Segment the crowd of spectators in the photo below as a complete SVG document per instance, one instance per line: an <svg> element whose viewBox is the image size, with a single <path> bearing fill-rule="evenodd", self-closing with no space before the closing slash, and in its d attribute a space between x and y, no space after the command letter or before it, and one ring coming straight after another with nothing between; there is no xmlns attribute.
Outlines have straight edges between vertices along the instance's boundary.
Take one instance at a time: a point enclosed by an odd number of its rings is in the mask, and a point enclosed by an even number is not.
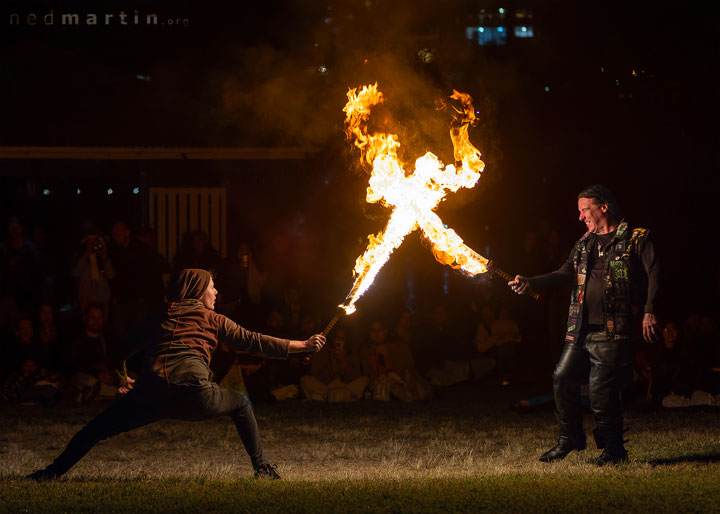
<svg viewBox="0 0 720 514"><path fill-rule="evenodd" d="M206 232L188 232L171 263L155 250L155 234L150 228L136 232L123 220L116 221L107 235L88 224L79 240L78 250L68 262L58 259L42 230L27 236L19 219L10 219L0 245L0 352L0 404L21 403L52 405L115 397L113 370L107 365L118 340L131 326L164 309L165 286L174 272L190 267L212 270L220 295L215 308L248 329L279 337L303 339L322 330L325 312L318 312L313 294L294 283L283 284L279 291L271 274L264 270L247 242L239 242L226 259L212 246ZM246 391L255 402L272 402L299 397L318 402L345 402L367 400L412 402L430 399L451 385L479 381L505 386L520 379L519 358L532 346L540 347L550 363L556 359L555 339L561 342L565 293L549 293L544 304L513 303L511 295L478 294L468 299L428 298L423 308L383 304L351 322L341 322L329 336L326 348L311 356L296 356L286 361L270 361L239 354L224 346L217 349L211 365L217 381L225 386ZM690 313L683 321L667 318L661 343L639 346L635 393L668 408L720 404L720 349L717 321L711 313ZM142 367L142 354L126 363L131 375ZM536 241L529 235L524 244L528 255L537 255ZM71 283L70 294L58 294L62 283ZM551 256L537 265L552 270Z"/></svg>

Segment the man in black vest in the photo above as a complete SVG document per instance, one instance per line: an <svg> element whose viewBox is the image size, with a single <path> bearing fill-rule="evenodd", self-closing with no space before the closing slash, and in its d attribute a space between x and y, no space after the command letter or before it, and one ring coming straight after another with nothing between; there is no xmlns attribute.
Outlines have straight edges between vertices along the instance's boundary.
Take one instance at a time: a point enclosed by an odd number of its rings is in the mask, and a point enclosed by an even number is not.
<svg viewBox="0 0 720 514"><path fill-rule="evenodd" d="M528 278L519 275L507 284L518 294L562 283L573 283L564 349L554 372L554 395L561 432L558 443L539 458L543 463L560 460L573 450L581 451L586 448L585 433L582 424L581 385L588 381L590 404L597 426L593 432L597 445L603 452L595 462L599 466L628 461L627 452L624 447L621 393L631 384L634 356L634 306L643 312L642 329L644 339L650 343L661 335L654 311L660 285L659 279L660 265L650 233L641 227L630 230L611 191L601 184L586 187L578 196L579 221L586 223L587 231L574 246L567 261L555 272Z"/></svg>

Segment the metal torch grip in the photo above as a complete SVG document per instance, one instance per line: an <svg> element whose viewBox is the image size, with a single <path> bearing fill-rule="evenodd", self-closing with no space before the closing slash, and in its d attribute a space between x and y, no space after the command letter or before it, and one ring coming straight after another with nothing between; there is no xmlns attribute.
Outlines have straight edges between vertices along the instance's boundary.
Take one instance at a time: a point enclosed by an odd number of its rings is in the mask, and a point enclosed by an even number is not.
<svg viewBox="0 0 720 514"><path fill-rule="evenodd" d="M495 266L493 261L491 259L487 264L487 269L491 272L503 279L507 280L508 282L514 280L515 277L504 271L500 269ZM524 294L531 296L534 300L538 301L541 299L541 295L529 287Z"/></svg>

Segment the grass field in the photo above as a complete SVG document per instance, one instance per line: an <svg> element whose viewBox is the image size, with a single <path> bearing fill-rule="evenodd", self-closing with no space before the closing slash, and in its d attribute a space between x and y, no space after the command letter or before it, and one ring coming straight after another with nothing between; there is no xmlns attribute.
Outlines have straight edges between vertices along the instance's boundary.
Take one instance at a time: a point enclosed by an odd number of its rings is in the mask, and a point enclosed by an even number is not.
<svg viewBox="0 0 720 514"><path fill-rule="evenodd" d="M613 468L596 468L591 461L600 453L594 447L554 464L541 464L536 458L556 440L555 422L551 411L528 414L514 413L507 404L522 392L481 386L454 389L433 402L411 404L364 402L347 405L325 405L296 401L256 409L267 454L284 478L280 483L252 480L251 467L229 418L196 423L164 421L101 443L61 481L37 484L23 479L24 475L49 463L69 439L101 406L46 410L36 408L2 408L0 422L0 512L222 512L562 512L679 512L707 512L720 510L720 413L704 411L676 412L629 409L627 419L631 463Z"/></svg>

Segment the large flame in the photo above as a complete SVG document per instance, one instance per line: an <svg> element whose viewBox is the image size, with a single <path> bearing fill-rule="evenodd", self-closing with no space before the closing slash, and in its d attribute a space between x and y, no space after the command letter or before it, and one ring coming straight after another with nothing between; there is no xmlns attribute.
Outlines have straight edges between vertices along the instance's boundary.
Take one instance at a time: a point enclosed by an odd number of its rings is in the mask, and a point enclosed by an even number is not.
<svg viewBox="0 0 720 514"><path fill-rule="evenodd" d="M449 191L455 192L461 187L471 188L476 184L484 167L480 152L469 142L468 127L476 118L470 95L454 91L451 98L460 102L462 109L455 109L457 115L449 131L454 149L454 158L462 166L458 169L452 164L445 166L431 151L417 159L413 173L406 173L396 153L400 144L395 134L368 133L367 124L372 107L385 101L376 84L349 90L345 111L346 134L361 151L361 159L373 167L367 191L367 201L371 203L379 202L393 210L385 229L377 235L369 234L369 244L364 254L357 259L354 270L355 281L353 287L341 307L349 314L355 311L355 302L369 287L384 264L409 233L419 228L430 243L435 257L438 261L473 275L487 271L488 260L467 247L455 231L446 227L434 210Z"/></svg>

